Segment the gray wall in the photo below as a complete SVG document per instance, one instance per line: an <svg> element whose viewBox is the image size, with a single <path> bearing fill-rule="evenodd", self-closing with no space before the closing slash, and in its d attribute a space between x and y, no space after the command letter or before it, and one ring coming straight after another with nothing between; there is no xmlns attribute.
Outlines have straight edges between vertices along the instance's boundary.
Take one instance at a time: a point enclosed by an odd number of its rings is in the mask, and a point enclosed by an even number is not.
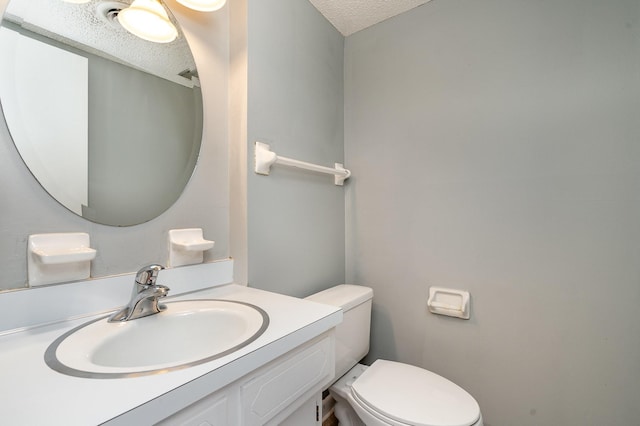
<svg viewBox="0 0 640 426"><path fill-rule="evenodd" d="M333 185L333 177L274 166L269 177L253 173L253 143L258 141L269 143L273 151L284 156L330 166L343 159L343 55L344 39L309 2L297 0L248 0L248 131L247 180L248 281L251 286L296 296L303 296L344 281L344 188Z"/></svg>
<svg viewBox="0 0 640 426"><path fill-rule="evenodd" d="M478 399L489 426L632 425L640 420L640 338L637 315L640 293L640 5L637 0L553 0L437 0L347 38L345 50L345 161L355 174L347 190L347 280L375 288L371 358L384 357L424 366L459 383ZM433 315L425 311L428 286L441 286L471 290L472 318L466 321Z"/></svg>
<svg viewBox="0 0 640 426"><path fill-rule="evenodd" d="M24 166L12 143L4 121L0 119L0 237L0 289L24 287L26 283L26 243L29 234L57 232L89 232L93 246L98 252L97 257L92 263L92 277L104 276L135 271L144 264L150 262L165 263L168 256L167 233L171 228L203 227L205 238L216 240L216 247L205 254L205 261L228 257L229 221L228 156L227 131L228 28L228 16L225 9L217 13L193 14L171 0L167 2L180 22L191 46L200 73L204 103L204 126L203 145L194 176L181 197L169 210L150 222L140 225L122 228L93 224L71 213L47 195ZM7 0L0 0L0 10L4 10Z"/></svg>

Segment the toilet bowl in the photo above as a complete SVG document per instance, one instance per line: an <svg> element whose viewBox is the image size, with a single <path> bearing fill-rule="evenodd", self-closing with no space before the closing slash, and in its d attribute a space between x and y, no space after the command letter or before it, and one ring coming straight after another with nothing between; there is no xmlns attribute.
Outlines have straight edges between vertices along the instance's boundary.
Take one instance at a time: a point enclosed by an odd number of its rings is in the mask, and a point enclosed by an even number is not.
<svg viewBox="0 0 640 426"><path fill-rule="evenodd" d="M456 384L430 371L406 364L383 360L376 360L370 368L359 363L330 387L330 392L341 408L341 403L348 403L348 408L338 409L349 412L349 421L340 420L340 424L345 426L354 425L381 426L385 425L404 426L408 425L425 426L482 426L482 421L479 406L473 397Z"/></svg>
<svg viewBox="0 0 640 426"><path fill-rule="evenodd" d="M341 307L343 311L343 322L336 327L336 375L338 379L328 390L336 401L334 412L341 426L483 426L480 409L474 398L458 385L428 370L402 363L377 359L370 367L357 363L365 356L369 349L370 316L373 293L371 288L343 284L310 296L308 300Z"/></svg>

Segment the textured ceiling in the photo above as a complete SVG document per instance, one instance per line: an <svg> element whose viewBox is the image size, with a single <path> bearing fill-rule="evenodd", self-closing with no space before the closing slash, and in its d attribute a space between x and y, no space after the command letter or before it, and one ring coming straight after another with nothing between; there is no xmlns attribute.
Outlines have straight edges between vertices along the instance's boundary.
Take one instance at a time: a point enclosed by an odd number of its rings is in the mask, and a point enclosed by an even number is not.
<svg viewBox="0 0 640 426"><path fill-rule="evenodd" d="M428 2L429 0L309 0L345 37L349 35Z"/></svg>
<svg viewBox="0 0 640 426"><path fill-rule="evenodd" d="M175 81L177 74L187 69L194 69L195 65L182 35L175 41L167 45L160 45L143 41L131 35L120 27L101 18L98 6L115 2L100 0L92 0L88 3L80 5L50 0L12 0L7 8L5 17L31 30L73 45L84 50L117 60L140 69ZM375 24L428 2L430 0L309 0L343 35L347 36ZM132 0L119 0L129 4Z"/></svg>
<svg viewBox="0 0 640 426"><path fill-rule="evenodd" d="M77 4L48 0L12 0L7 7L4 18L29 30L91 53L104 57L181 84L188 85L192 84L178 74L188 69L195 70L195 64L185 38L182 34L173 42L166 44L161 44L145 41L129 33L115 21L104 18L104 9L119 8L126 7L132 0L124 0L120 3L112 1L93 0L85 4Z"/></svg>

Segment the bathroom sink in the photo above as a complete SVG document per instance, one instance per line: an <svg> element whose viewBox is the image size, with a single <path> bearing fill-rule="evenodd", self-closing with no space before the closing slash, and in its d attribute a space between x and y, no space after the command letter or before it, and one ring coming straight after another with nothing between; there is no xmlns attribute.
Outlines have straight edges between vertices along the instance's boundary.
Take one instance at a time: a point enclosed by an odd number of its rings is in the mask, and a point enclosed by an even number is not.
<svg viewBox="0 0 640 426"><path fill-rule="evenodd" d="M249 344L262 335L268 326L269 320L267 313L258 307L244 302L208 299L170 302L166 304L166 310L154 315L124 322L108 322L107 316L82 325L64 334L50 345L45 354L45 362L54 370L71 376L94 378L118 378L163 373L204 363L229 354Z"/></svg>

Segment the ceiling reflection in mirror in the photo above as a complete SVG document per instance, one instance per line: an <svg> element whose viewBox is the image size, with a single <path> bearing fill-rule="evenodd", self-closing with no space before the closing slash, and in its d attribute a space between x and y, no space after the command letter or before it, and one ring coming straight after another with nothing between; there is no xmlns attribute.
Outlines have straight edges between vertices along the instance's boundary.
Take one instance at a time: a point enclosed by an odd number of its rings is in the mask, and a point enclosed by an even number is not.
<svg viewBox="0 0 640 426"><path fill-rule="evenodd" d="M146 222L160 215L178 199L194 171L202 137L202 97L194 61L184 36L174 18L169 15L180 33L172 43L160 44L143 40L129 33L119 25L116 14L130 3L94 0L81 4L68 3L61 0L10 0L0 27L0 104L15 146L31 172L49 194L74 213L94 222L116 226L128 226Z"/></svg>

